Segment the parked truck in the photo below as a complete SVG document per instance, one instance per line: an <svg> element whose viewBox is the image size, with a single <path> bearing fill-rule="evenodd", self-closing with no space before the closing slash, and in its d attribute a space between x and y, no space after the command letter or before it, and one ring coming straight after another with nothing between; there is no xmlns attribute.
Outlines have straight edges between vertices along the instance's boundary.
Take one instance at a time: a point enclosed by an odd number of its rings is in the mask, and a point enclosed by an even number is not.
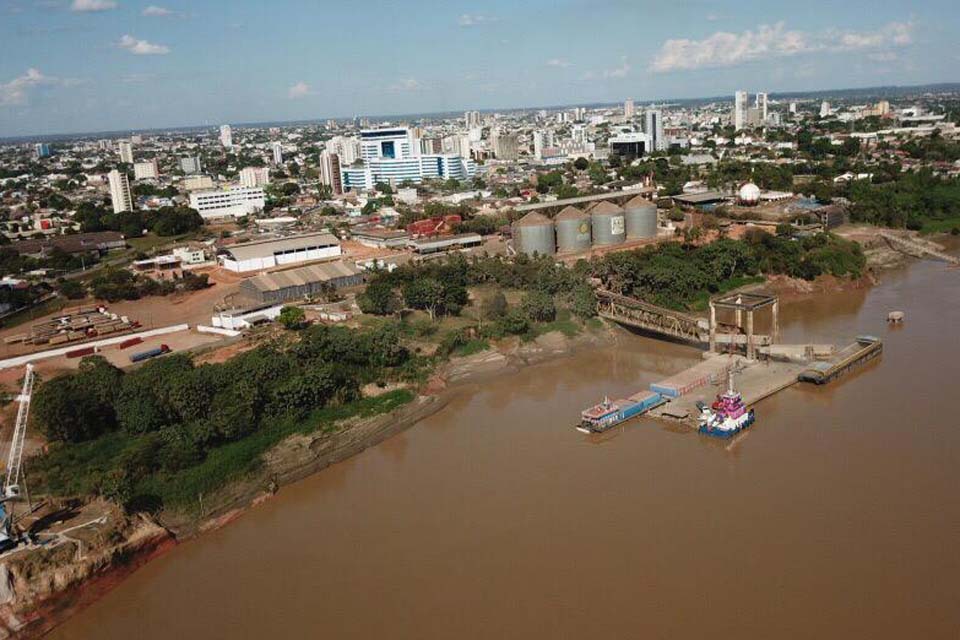
<svg viewBox="0 0 960 640"><path fill-rule="evenodd" d="M156 348L141 352L135 353L130 356L130 361L133 363L141 362L153 358L170 352L171 350L168 345L163 344Z"/></svg>

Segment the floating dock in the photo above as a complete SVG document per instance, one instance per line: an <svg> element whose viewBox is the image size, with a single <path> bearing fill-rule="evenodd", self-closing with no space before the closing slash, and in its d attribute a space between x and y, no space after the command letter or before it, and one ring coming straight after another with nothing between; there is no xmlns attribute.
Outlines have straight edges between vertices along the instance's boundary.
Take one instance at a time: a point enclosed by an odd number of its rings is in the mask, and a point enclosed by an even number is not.
<svg viewBox="0 0 960 640"><path fill-rule="evenodd" d="M837 353L833 361L816 362L798 375L800 381L809 382L820 385L832 382L852 369L882 355L882 342L879 338L872 336L860 336L854 343Z"/></svg>

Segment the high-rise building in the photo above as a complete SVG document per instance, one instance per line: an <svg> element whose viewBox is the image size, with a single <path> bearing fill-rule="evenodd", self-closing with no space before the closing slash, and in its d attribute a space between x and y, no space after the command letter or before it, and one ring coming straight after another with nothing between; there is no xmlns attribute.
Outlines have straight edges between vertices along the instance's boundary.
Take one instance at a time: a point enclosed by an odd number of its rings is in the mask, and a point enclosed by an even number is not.
<svg viewBox="0 0 960 640"><path fill-rule="evenodd" d="M651 150L662 151L666 149L666 140L664 136L662 112L660 110L650 109L645 112L645 122L644 131L650 137Z"/></svg>
<svg viewBox="0 0 960 640"><path fill-rule="evenodd" d="M48 157L51 155L51 149L49 144L43 143L37 143L35 146L35 153L37 158L40 159Z"/></svg>
<svg viewBox="0 0 960 640"><path fill-rule="evenodd" d="M624 113L624 117L628 119L633 118L635 114L635 105L633 99L627 99L624 103L624 108L623 106Z"/></svg>
<svg viewBox="0 0 960 640"><path fill-rule="evenodd" d="M755 107L758 111L761 122L766 122L768 115L768 94L765 92L758 92L756 95Z"/></svg>
<svg viewBox="0 0 960 640"><path fill-rule="evenodd" d="M122 140L118 142L118 150L120 161L124 163L130 164L134 163L132 147L132 143L129 141Z"/></svg>
<svg viewBox="0 0 960 640"><path fill-rule="evenodd" d="M464 117L465 123L465 127L468 129L479 127L482 125L481 119L481 115L479 111L466 111Z"/></svg>
<svg viewBox="0 0 960 640"><path fill-rule="evenodd" d="M789 113L793 114L797 114L798 107L796 102L790 102L789 105Z"/></svg>
<svg viewBox="0 0 960 640"><path fill-rule="evenodd" d="M735 94L735 99L733 119L734 128L738 131L743 129L746 126L748 95L746 91L737 91Z"/></svg>
<svg viewBox="0 0 960 640"><path fill-rule="evenodd" d="M220 128L220 139L221 145L225 148L229 149L233 147L232 133L232 129L230 125L222 125Z"/></svg>
<svg viewBox="0 0 960 640"><path fill-rule="evenodd" d="M188 175L200 173L202 170L201 160L199 156L193 156L189 157L184 157L180 159L180 167L184 174Z"/></svg>
<svg viewBox="0 0 960 640"><path fill-rule="evenodd" d="M272 148L273 162L275 166L283 165L283 150L282 143L278 142L272 142Z"/></svg>
<svg viewBox="0 0 960 640"><path fill-rule="evenodd" d="M119 213L133 210L133 205L132 196L127 175L117 170L112 170L108 175L111 199L114 213Z"/></svg>
<svg viewBox="0 0 960 640"><path fill-rule="evenodd" d="M320 177L321 183L330 187L334 195L338 195L343 193L343 183L342 183L340 162L338 154L325 150L320 155Z"/></svg>
<svg viewBox="0 0 960 640"><path fill-rule="evenodd" d="M538 159L542 159L544 156L544 150L554 146L554 138L552 130L537 130L533 132L533 146L534 156Z"/></svg>
<svg viewBox="0 0 960 640"><path fill-rule="evenodd" d="M242 187L249 188L255 188L265 186L269 183L269 169L265 167L245 167L239 173L239 182Z"/></svg>
<svg viewBox="0 0 960 640"><path fill-rule="evenodd" d="M831 110L831 106L829 102L823 101L820 108L820 117L826 117L830 114Z"/></svg>
<svg viewBox="0 0 960 640"><path fill-rule="evenodd" d="M341 175L344 189L372 189L376 183L400 184L407 181L418 183L426 179L448 179L465 180L475 176L476 168L471 159L454 154L420 154L418 148L414 150L409 129L390 127L389 128L360 130L360 141L362 164L347 165L341 162ZM469 144L469 137L463 136L459 138Z"/></svg>
<svg viewBox="0 0 960 640"><path fill-rule="evenodd" d="M133 167L135 180L156 179L159 177L159 171L157 159L153 159L148 161L134 163Z"/></svg>
<svg viewBox="0 0 960 640"><path fill-rule="evenodd" d="M494 148L494 152L498 160L516 161L519 156L518 134L514 133L509 134L498 134Z"/></svg>

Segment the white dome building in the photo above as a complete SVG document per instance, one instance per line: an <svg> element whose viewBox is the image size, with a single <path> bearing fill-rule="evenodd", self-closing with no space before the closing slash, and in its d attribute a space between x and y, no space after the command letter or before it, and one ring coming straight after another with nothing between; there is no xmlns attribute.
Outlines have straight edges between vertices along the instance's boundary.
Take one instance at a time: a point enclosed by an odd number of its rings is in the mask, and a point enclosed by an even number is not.
<svg viewBox="0 0 960 640"><path fill-rule="evenodd" d="M752 182L748 182L741 186L738 193L738 203L745 206L752 206L758 204L760 199L761 191L759 187Z"/></svg>

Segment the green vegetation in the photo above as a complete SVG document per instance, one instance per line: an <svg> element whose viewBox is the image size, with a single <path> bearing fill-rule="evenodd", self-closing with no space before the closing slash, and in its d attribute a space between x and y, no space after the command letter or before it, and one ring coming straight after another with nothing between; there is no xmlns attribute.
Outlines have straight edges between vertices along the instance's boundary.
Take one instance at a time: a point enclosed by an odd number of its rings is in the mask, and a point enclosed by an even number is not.
<svg viewBox="0 0 960 640"><path fill-rule="evenodd" d="M879 184L863 181L857 181L850 185L848 197L853 203L850 210L851 220L885 226L918 230L925 232L948 231L960 222L960 179L939 177L927 170L914 173L902 173L894 180Z"/></svg>
<svg viewBox="0 0 960 640"><path fill-rule="evenodd" d="M821 234L800 239L776 236L754 228L743 241L725 239L703 246L672 244L609 255L592 263L593 274L602 280L608 289L647 300L655 304L676 309L697 309L703 307L710 295L730 290L752 281L765 274L782 274L810 280L824 273L840 277L861 277L866 261L859 245L830 234Z"/></svg>
<svg viewBox="0 0 960 640"><path fill-rule="evenodd" d="M400 391L370 399L360 399L360 385L415 377L421 364L401 345L399 325L394 322L375 329L362 330L316 325L296 334L299 339L261 347L235 357L224 363L195 366L189 357L177 354L149 362L126 374L99 357L85 358L78 371L41 383L33 400L33 423L50 441L49 451L31 462L31 486L55 495L101 494L136 510L179 507L197 498L197 493L212 490L252 469L262 452L289 434L330 427L338 419L388 410L412 398L412 392Z"/></svg>
<svg viewBox="0 0 960 640"><path fill-rule="evenodd" d="M158 236L166 237L180 235L199 230L203 225L203 220L196 211L187 207L164 207L148 212L142 211L114 213L90 203L83 203L77 210L74 219L80 223L82 232L117 231L129 238L141 237L146 232L152 232Z"/></svg>

